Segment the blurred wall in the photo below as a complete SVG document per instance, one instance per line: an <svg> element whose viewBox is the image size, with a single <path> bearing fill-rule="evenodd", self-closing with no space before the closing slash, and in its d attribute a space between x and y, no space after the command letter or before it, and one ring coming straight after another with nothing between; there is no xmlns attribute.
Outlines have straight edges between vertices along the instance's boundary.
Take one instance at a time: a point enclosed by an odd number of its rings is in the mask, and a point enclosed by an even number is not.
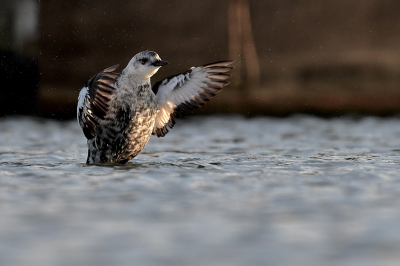
<svg viewBox="0 0 400 266"><path fill-rule="evenodd" d="M39 73L37 61L38 51L38 16L39 4L37 0L4 0L0 2L0 79L2 82L2 87L0 91L0 116L14 114L37 114L37 92L39 80Z"/></svg>
<svg viewBox="0 0 400 266"><path fill-rule="evenodd" d="M234 74L241 79L229 87L202 112L238 112L252 114L271 114L279 115L297 112L336 114L351 112L379 114L392 114L400 111L400 56L400 2L385 0L302 0L269 0L259 1L249 0L253 40L259 61L260 73L260 82L250 86L247 80L246 59L242 52L233 57L239 66ZM41 79L39 96L43 113L53 112L74 116L77 94L84 82L94 74L108 66L119 63L121 71L134 54L143 50L152 50L171 63L154 76L154 80L185 70L191 66L228 58L230 49L228 9L232 2L242 0L220 1L205 0L167 1L132 1L122 0L114 4L109 1L41 0L40 5L40 65ZM244 39L242 46L251 45Z"/></svg>

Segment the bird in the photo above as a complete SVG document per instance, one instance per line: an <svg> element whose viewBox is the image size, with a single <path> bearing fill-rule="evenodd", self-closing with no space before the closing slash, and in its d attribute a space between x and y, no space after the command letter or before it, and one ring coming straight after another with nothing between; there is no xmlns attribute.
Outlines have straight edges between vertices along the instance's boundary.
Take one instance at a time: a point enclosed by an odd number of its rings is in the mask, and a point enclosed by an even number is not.
<svg viewBox="0 0 400 266"><path fill-rule="evenodd" d="M160 68L169 64L169 62L162 60L156 52L150 51L142 51L135 55L121 73L115 72L119 65L113 65L96 74L85 83L79 94L77 106L77 120L87 140L88 153L86 164L118 164L123 165L128 163L142 151L152 135L163 137L175 126L175 118L179 117L186 111L202 106L229 84L230 73L233 67L234 60L224 60L197 67L192 67L186 72L168 77L157 82L152 87L150 79Z"/></svg>

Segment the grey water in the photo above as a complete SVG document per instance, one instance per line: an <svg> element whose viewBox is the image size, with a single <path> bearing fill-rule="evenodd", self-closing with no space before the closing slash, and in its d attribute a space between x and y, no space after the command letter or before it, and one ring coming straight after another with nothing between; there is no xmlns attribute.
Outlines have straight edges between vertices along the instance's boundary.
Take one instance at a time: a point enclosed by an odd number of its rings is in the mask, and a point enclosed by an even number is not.
<svg viewBox="0 0 400 266"><path fill-rule="evenodd" d="M181 119L165 138L152 137L142 153L125 166L85 166L87 152L85 139L75 120L63 122L27 117L9 117L0 119L0 265L199 265L400 265L400 119L367 117L322 119L309 116L294 116L287 118L245 118L238 116L212 116Z"/></svg>

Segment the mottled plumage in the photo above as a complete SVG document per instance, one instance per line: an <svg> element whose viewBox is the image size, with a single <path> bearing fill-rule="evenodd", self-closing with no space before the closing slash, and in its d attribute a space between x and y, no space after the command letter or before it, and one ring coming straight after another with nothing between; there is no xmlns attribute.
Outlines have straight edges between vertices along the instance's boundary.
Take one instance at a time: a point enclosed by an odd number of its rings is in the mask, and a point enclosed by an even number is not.
<svg viewBox="0 0 400 266"><path fill-rule="evenodd" d="M115 72L118 65L107 68L86 82L79 95L77 110L78 121L87 140L88 148L87 164L125 164L141 152L152 134L162 137L169 132L167 127L172 128L175 123L174 118L187 109L197 108L214 96L225 86L229 84L228 80L230 76L227 72L234 68L229 66L234 61L222 61L199 67L194 67L184 73L170 77L156 83L152 89L149 78L156 73L160 67L169 63L162 61L156 52L144 51L134 56L130 61L127 66L120 74Z"/></svg>

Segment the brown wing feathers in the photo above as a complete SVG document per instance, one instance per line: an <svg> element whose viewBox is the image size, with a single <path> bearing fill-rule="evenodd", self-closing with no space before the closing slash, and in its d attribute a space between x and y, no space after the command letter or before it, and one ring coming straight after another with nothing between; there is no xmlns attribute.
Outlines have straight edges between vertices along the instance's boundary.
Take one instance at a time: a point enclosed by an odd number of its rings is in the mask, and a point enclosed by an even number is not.
<svg viewBox="0 0 400 266"><path fill-rule="evenodd" d="M109 107L110 97L116 88L109 85L115 83L120 74L113 72L119 65L114 65L114 66L107 68L93 77L88 81L86 86L89 88L89 93L91 101L90 102L90 106L95 116L103 120L107 114Z"/></svg>

